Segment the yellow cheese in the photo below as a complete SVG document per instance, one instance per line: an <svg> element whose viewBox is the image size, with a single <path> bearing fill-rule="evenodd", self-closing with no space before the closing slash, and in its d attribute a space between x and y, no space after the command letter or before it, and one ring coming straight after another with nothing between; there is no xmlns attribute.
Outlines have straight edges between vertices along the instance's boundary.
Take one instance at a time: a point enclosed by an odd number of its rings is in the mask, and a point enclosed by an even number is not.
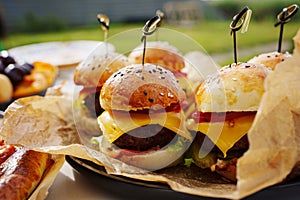
<svg viewBox="0 0 300 200"><path fill-rule="evenodd" d="M127 112L112 112L104 111L98 118L98 122L105 138L112 143L122 135L125 133L130 131L136 128L150 124L158 124L169 129L178 134L192 141L192 137L186 128L185 125L184 115L183 112L177 113L173 112L155 113L146 114L138 113L131 114Z"/></svg>
<svg viewBox="0 0 300 200"><path fill-rule="evenodd" d="M229 149L233 147L233 145L247 133L251 127L255 116L254 114L246 116L245 116L233 119L233 120L222 122L207 123L203 123L195 124L193 119L188 120L188 128L206 134L213 142L223 153L225 158L226 157L226 153Z"/></svg>

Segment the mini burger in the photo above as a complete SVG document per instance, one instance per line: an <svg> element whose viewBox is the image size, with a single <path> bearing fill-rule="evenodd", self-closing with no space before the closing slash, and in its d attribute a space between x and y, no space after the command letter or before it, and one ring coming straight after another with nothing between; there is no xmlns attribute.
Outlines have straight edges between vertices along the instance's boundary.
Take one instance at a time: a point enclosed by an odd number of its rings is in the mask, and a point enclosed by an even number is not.
<svg viewBox="0 0 300 200"><path fill-rule="evenodd" d="M286 60L287 59L291 58L293 56L288 52L282 53L275 51L276 52L264 53L254 57L247 62L250 63L254 63L263 64L267 67L273 70L275 69L276 65Z"/></svg>
<svg viewBox="0 0 300 200"><path fill-rule="evenodd" d="M187 73L183 72L183 70L185 67L185 61L183 56L177 48L171 45L167 42L157 41L149 41L146 48L145 53L144 63L150 63L159 65L171 71L175 76L178 79L179 83L186 93L188 99L190 98L193 92L192 91L191 83L187 79ZM138 64L142 63L143 55L143 45L141 45L132 50L128 57L130 63Z"/></svg>
<svg viewBox="0 0 300 200"><path fill-rule="evenodd" d="M97 50L97 47L88 57L88 58L79 64L74 73L74 83L77 85L82 86L79 93L78 97L74 104L74 113L76 124L77 129L81 132L83 132L88 135L94 136L99 135L100 130L97 121L97 116L101 114L103 110L99 102L99 94L102 87L106 80L115 72L119 69L129 64L127 57L123 55L113 51L109 51L108 53L103 52L103 47L102 49L100 45Z"/></svg>
<svg viewBox="0 0 300 200"><path fill-rule="evenodd" d="M133 64L121 69L115 73L106 81L101 90L100 97L100 104L105 111L98 117L98 122L103 133L98 139L101 152L111 157L122 161L130 165L149 170L156 170L177 164L181 160L182 156L192 141L192 137L186 128L184 114L182 110L186 96L175 77L169 70L157 65L146 63L148 64Z"/></svg>
<svg viewBox="0 0 300 200"><path fill-rule="evenodd" d="M223 67L216 73L210 76L198 86L195 94L197 110L187 118L187 126L192 132L196 132L196 136L194 141L189 150L188 157L198 166L202 168L209 168L232 181L236 181L236 167L237 159L242 156L244 152L248 149L249 145L247 137L247 132L251 127L257 111L259 107L260 101L264 92L264 81L271 70L263 65L259 64L242 63L238 63Z"/></svg>
<svg viewBox="0 0 300 200"><path fill-rule="evenodd" d="M176 77L176 72L180 73L181 70L185 67L185 63L183 57L177 48L171 45L167 42L157 41L148 41L145 53L145 58L144 62L146 63L150 63L159 65L173 72ZM138 64L142 63L143 53L143 44L141 44L141 45L132 50L128 57L129 61L132 63Z"/></svg>

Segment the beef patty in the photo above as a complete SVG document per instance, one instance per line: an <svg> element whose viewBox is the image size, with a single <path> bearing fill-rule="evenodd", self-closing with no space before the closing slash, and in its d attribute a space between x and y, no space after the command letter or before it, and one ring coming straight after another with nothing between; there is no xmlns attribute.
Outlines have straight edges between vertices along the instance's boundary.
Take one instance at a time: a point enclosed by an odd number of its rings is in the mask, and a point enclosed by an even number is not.
<svg viewBox="0 0 300 200"><path fill-rule="evenodd" d="M249 148L249 144L248 140L247 135L244 135L241 139L236 142L233 147L228 150L226 159L237 158L242 156L245 151ZM200 141L200 146L204 145L205 148L214 152L217 153L219 159L224 159L223 154L213 142L204 134L200 132L197 132L197 139L199 143Z"/></svg>
<svg viewBox="0 0 300 200"><path fill-rule="evenodd" d="M114 140L114 144L123 149L125 149L143 151L162 148L170 143L176 135L177 134L168 129L157 124L152 124L144 126L143 126L130 131L124 134L115 141Z"/></svg>
<svg viewBox="0 0 300 200"><path fill-rule="evenodd" d="M84 103L87 108L88 108L90 116L97 118L104 110L100 105L99 97L100 93L100 91L97 92L93 92L86 96L84 100Z"/></svg>

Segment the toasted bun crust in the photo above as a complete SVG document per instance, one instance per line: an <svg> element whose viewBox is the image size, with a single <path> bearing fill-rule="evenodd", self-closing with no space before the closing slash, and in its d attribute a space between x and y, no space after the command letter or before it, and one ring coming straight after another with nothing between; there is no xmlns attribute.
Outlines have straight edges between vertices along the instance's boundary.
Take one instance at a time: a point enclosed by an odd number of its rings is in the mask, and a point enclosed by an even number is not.
<svg viewBox="0 0 300 200"><path fill-rule="evenodd" d="M75 84L79 85L83 85L85 87L101 87L104 83L113 73L122 68L130 64L126 56L115 52L109 52L108 54L96 55L90 55L85 61L81 62L77 68L75 69L74 76L74 80Z"/></svg>
<svg viewBox="0 0 300 200"><path fill-rule="evenodd" d="M34 68L31 72L31 74L25 76L23 81L14 89L13 98L17 98L31 95L36 94L42 92L52 85L54 82L58 72L58 68L48 63L40 62L33 62Z"/></svg>
<svg viewBox="0 0 300 200"><path fill-rule="evenodd" d="M6 157L5 161L2 159L3 163L1 163L1 172L2 174L0 182L0 195L1 199L14 199L16 200L29 199L30 195L38 185L47 169L51 163L51 159L50 154L35 151L31 150L28 150L21 146L14 146L14 150L11 154L2 150L2 149L7 148L7 145L1 145L1 157Z"/></svg>
<svg viewBox="0 0 300 200"><path fill-rule="evenodd" d="M11 82L7 76L3 74L0 74L0 103L7 102L11 100L13 95L13 86Z"/></svg>
<svg viewBox="0 0 300 200"><path fill-rule="evenodd" d="M185 63L183 57L178 50L178 49L173 46L172 46L167 42L161 42L157 41L159 42L147 42L147 44L145 56L145 63L150 63L159 65L169 70L174 71L179 71L185 67ZM143 51L143 45L140 45L133 50L128 57L128 58L130 62L136 64L140 64L142 63Z"/></svg>
<svg viewBox="0 0 300 200"><path fill-rule="evenodd" d="M273 52L269 52L271 53L266 53L258 55L248 61L248 63L254 63L263 64L267 67L272 69L273 70L274 70L277 64L284 61L285 60L291 57L292 55L287 52L285 53Z"/></svg>
<svg viewBox="0 0 300 200"><path fill-rule="evenodd" d="M178 83L172 72L163 68L163 67L151 64L146 64L143 66L140 64L133 64L121 69L110 77L103 86L100 93L100 103L103 109L108 110L119 110L128 111L133 110L152 109L156 110L168 107L173 103L177 103L186 99L185 93Z"/></svg>
<svg viewBox="0 0 300 200"><path fill-rule="evenodd" d="M105 154L113 158L117 158L121 161L133 166L141 168L147 170L158 170L167 167L173 166L177 164L181 161L182 157L182 156L189 146L189 143L181 144L184 146L181 148L179 148L175 150L169 150L168 148L164 148L159 150L140 153L130 154L127 152L126 154L122 154L123 150L119 148L115 145L108 142L105 138L106 137L101 136L99 140L99 145L100 151L101 151Z"/></svg>
<svg viewBox="0 0 300 200"><path fill-rule="evenodd" d="M235 63L228 66L222 67L219 72L214 74L200 84L196 92L196 102L198 106L198 111L205 112L217 112L240 111L257 111L262 96L264 92L264 81L267 76L272 70L263 66L265 65L259 64L241 63L235 64Z"/></svg>

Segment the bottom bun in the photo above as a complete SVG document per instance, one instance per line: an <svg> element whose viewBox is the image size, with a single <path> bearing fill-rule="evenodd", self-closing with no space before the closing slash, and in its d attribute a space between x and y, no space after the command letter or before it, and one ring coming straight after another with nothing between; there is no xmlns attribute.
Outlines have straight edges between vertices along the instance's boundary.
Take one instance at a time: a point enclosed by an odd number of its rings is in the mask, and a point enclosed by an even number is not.
<svg viewBox="0 0 300 200"><path fill-rule="evenodd" d="M176 137L176 141L169 145L163 148L158 150L144 151L139 152L121 149L115 145L110 143L101 135L99 138L99 145L100 151L109 156L117 159L123 162L133 166L138 167L142 169L153 171L168 167L174 166L180 163L183 159L183 155L186 151L189 146L190 146L190 142L184 138L180 136Z"/></svg>

